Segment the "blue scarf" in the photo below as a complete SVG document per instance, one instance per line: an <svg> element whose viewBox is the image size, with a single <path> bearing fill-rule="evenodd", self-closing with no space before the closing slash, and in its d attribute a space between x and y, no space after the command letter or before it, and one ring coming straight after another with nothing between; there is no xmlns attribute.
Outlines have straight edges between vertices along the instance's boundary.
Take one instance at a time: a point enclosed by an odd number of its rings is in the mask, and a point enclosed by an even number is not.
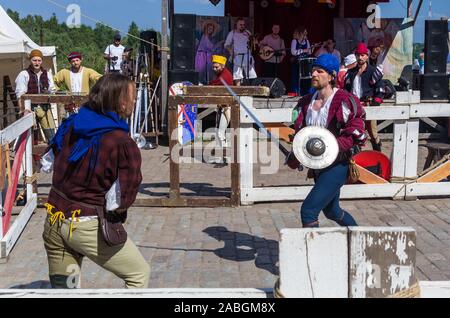
<svg viewBox="0 0 450 318"><path fill-rule="evenodd" d="M104 114L100 114L94 111L87 105L86 105L81 108L77 114L73 114L62 122L55 136L50 142L50 146L56 146L58 151L61 151L66 133L73 127L73 132L78 139L71 151L69 158L69 162L74 163L83 158L92 147L92 154L89 165L90 170L94 168L96 164L97 154L101 139L104 134L117 129L129 132L129 126L117 113L109 111Z"/></svg>

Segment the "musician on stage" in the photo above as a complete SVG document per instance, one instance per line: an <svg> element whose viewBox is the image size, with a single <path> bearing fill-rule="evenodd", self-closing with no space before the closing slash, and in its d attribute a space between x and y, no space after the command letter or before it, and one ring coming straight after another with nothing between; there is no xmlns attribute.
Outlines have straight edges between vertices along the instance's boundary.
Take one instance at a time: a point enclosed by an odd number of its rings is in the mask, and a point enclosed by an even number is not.
<svg viewBox="0 0 450 318"><path fill-rule="evenodd" d="M335 48L336 46L336 42L334 39L330 38L328 39L323 44L315 53L314 55L317 57L318 57L324 54L331 54L335 56L338 60L340 64L341 61L341 55L339 51Z"/></svg>
<svg viewBox="0 0 450 318"><path fill-rule="evenodd" d="M121 35L117 33L114 37L113 44L111 44L105 49L104 53L104 57L107 61L107 73L120 73L121 71L121 65L123 57L124 50L125 48L121 43Z"/></svg>
<svg viewBox="0 0 450 318"><path fill-rule="evenodd" d="M264 70L263 77L278 77L279 66L283 61L286 55L285 44L284 40L279 36L280 29L280 25L275 23L272 26L272 34L266 35L260 43L260 55L264 62Z"/></svg>
<svg viewBox="0 0 450 318"><path fill-rule="evenodd" d="M233 62L233 79L235 85L241 85L243 79L252 79L257 77L254 67L254 59L251 53L252 49L251 44L251 33L246 28L244 18L238 18L234 30L230 31L227 37L224 45L231 57Z"/></svg>
<svg viewBox="0 0 450 318"><path fill-rule="evenodd" d="M24 111L24 106L21 101L21 96L25 94L47 94L52 93L55 89L53 78L49 72L42 67L43 59L43 55L41 51L36 49L31 51L29 55L30 63L28 68L20 72L15 81L16 87L15 92L19 102L20 112ZM46 104L34 105L33 103L32 108L48 142L54 137L55 131L55 124L50 104Z"/></svg>
<svg viewBox="0 0 450 318"><path fill-rule="evenodd" d="M364 43L359 43L355 52L358 63L358 66L348 71L345 81L345 88L347 91L352 93L360 99L364 106L380 106L383 101L384 84L382 80L383 76L382 72L377 68L368 64L369 56L369 51L367 47ZM377 126L377 120L366 121L367 130L371 138L372 150L381 151L381 141L378 135Z"/></svg>
<svg viewBox="0 0 450 318"><path fill-rule="evenodd" d="M339 63L335 56L330 54L323 54L313 63L312 82L312 87L317 91L313 94L309 94L302 98L297 105L298 113L294 126L296 132L307 126L317 126L326 128L336 137L339 147L339 154L335 162L326 168L318 170L313 170L315 184L301 206L301 220L304 227L319 227L319 215L322 210L326 217L336 222L341 226L357 226L356 222L351 215L340 207L339 200L341 187L346 183L349 171L349 159L357 146L365 142L365 136L363 116L363 110L359 104L359 100L344 90L339 89L335 86L337 74L339 70ZM353 102L357 107L352 107Z"/></svg>
<svg viewBox="0 0 450 318"><path fill-rule="evenodd" d="M296 28L293 34L293 39L291 43L292 64L291 73L291 91L300 94L299 85L299 59L302 58L307 57L311 55L311 45L307 37L307 31L304 26L300 26Z"/></svg>

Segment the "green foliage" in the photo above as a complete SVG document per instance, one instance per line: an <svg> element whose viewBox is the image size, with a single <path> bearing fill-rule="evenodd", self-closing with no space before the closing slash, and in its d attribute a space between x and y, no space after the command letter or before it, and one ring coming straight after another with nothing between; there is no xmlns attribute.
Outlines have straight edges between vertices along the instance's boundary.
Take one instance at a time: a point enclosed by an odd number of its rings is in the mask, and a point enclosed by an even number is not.
<svg viewBox="0 0 450 318"><path fill-rule="evenodd" d="M67 60L67 56L70 52L77 51L83 54L84 58L83 64L87 67L93 68L100 73L104 73L106 62L102 55L106 47L112 43L113 38L117 31L98 23L94 28L84 25L79 28L69 28L64 22L60 23L54 14L50 19L45 20L40 16L36 15L32 16L20 17L19 13L8 9L7 13L32 40L38 44L43 45L57 46L57 57L58 69L67 68L70 66ZM132 46L137 53L139 46L139 40L133 37L125 36L122 42L124 46ZM132 22L128 30L128 33L138 37L141 31L136 23Z"/></svg>

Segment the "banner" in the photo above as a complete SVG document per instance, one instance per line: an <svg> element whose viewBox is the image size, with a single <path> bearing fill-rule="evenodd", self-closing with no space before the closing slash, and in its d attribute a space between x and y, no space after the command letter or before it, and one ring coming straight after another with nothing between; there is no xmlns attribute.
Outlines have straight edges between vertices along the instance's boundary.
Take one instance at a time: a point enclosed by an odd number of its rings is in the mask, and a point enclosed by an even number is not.
<svg viewBox="0 0 450 318"><path fill-rule="evenodd" d="M369 48L369 49L381 43L382 47L382 53L380 54L379 63L383 66L384 79L389 79L395 86L399 77L403 76L408 79L412 76L413 33L413 28L408 19L380 19L380 28L369 28L367 24L367 19L341 18L336 18L334 21L334 36L337 43L336 47L341 53L343 57L353 52L359 42L364 42Z"/></svg>

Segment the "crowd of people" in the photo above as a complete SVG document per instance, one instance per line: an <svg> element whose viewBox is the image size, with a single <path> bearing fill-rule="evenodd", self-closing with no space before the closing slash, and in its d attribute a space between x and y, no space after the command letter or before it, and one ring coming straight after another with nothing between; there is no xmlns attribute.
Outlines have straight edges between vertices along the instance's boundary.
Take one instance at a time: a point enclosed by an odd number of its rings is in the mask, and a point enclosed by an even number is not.
<svg viewBox="0 0 450 318"><path fill-rule="evenodd" d="M107 62L107 74L103 76L94 70L84 66L82 52L72 52L67 57L71 68L62 70L53 76L42 67L43 55L38 49L30 53L30 65L17 76L16 92L19 99L24 94L41 94L61 90L76 94L88 94L88 101L76 113L66 108L67 114L59 114L64 119L56 133L52 114L49 105L33 105L33 109L49 144L48 152L53 173L52 185L46 206L48 215L44 228L43 239L48 258L50 281L53 288L73 288L72 266L80 267L84 256L123 279L127 287L147 287L150 268L135 245L127 236L122 224L127 219L127 210L135 199L142 179L140 151L130 135L126 120L133 112L136 101L136 84L130 79L133 68L131 58L132 50L121 45L121 38L118 34L104 52L104 57ZM238 19L235 28L227 36L224 44L232 59L217 54L208 57L214 78L209 81L209 85L241 85L245 79L256 78L254 50L255 45L264 61L264 77L275 77L290 51L293 77L291 87L303 96L296 107L298 116L293 120L296 132L307 126L318 126L328 128L338 140L340 156L329 168L313 171L315 185L303 204L300 211L303 227L318 227L318 214L323 210L327 217L344 226L358 225L351 215L339 206L340 189L348 179L349 157L366 139L364 116L361 105L376 106L382 104L383 74L379 65L381 49L367 47L364 43L360 43L353 53L342 59L333 38L317 45L311 44L307 37L307 29L301 26L295 29L290 48L286 49L284 41L279 35L280 26L273 23L272 32L257 43L251 43L251 34L246 28L244 19ZM217 115L217 139L220 147L227 147L226 130L230 121L230 108L219 104ZM311 58L310 90L301 93L299 83L299 66L303 58ZM374 150L381 151L381 142L377 135L376 123L368 122L366 126ZM108 208L107 200L113 188L115 208ZM227 67L228 62L232 62L232 72Z"/></svg>

